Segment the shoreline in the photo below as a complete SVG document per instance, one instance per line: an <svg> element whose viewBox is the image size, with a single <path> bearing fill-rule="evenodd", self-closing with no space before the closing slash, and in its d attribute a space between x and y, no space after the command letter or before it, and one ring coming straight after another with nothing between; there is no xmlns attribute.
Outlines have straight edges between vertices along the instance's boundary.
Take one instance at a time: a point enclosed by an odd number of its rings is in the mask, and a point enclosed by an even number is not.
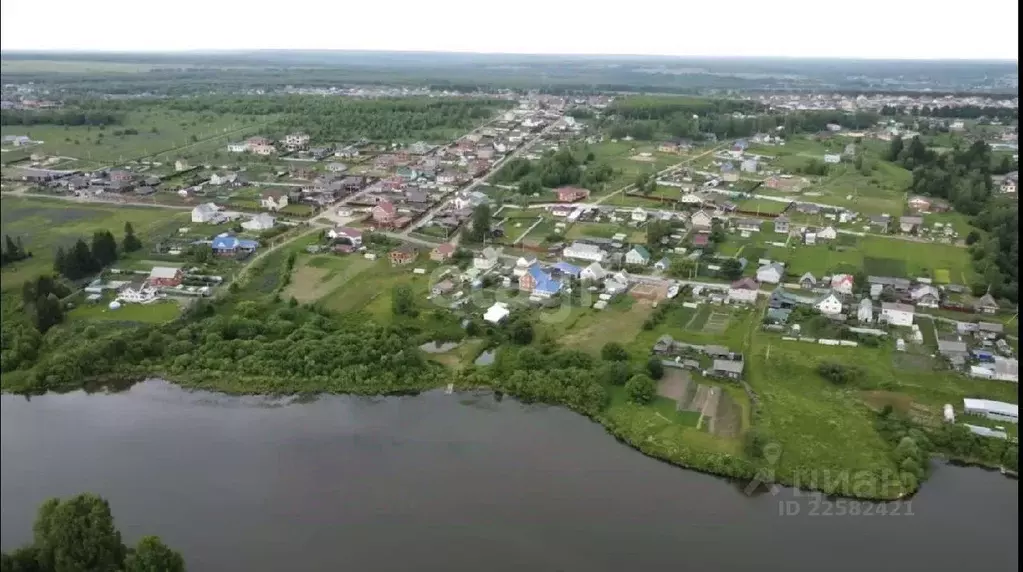
<svg viewBox="0 0 1023 572"><path fill-rule="evenodd" d="M644 446L619 429L604 415L590 415L561 403L542 403L564 408L586 418L602 427L606 433L620 443L652 459L683 469L727 480L735 486L745 483L744 494L755 496L776 485L795 490L817 493L833 499L845 499L884 503L910 499L923 488L926 481L921 482L914 490L897 495L884 496L837 493L768 472L769 480L763 480L757 467L750 465L745 471L742 464L733 465L739 474L731 474L713 467L693 463L681 458L673 458ZM307 397L321 395L343 396L347 395L392 397L415 396L428 391L443 391L447 383L439 385L431 383L416 387L397 389L385 389L381 387L354 388L343 391L326 391L322 390L267 392L256 392L235 386L207 382L207 376L218 379L224 379L217 374L169 375L150 373L145 375L137 374L118 374L90 380L78 386L61 391L50 390L44 393L65 393L76 391L118 393L129 389L136 384L150 380L161 380L188 391L205 391L229 396L294 397ZM946 463L1000 472L1008 478L1019 478L1003 467L990 465L974 459L959 459L948 456L934 455ZM487 385L461 385L455 382L454 391L459 392L484 390L509 396L525 404L537 403ZM718 458L735 460L744 464L747 460L722 453ZM3 391L13 395L32 395L31 391Z"/></svg>

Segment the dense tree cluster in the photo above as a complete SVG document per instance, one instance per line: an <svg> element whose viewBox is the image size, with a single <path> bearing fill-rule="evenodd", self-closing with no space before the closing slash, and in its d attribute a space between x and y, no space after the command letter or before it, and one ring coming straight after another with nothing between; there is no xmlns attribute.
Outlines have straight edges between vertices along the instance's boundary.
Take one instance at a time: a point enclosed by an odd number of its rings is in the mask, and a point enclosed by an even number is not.
<svg viewBox="0 0 1023 572"><path fill-rule="evenodd" d="M100 126L118 124L123 120L123 115L109 111L81 108L74 109L37 111L33 110L0 110L0 125L31 125Z"/></svg>
<svg viewBox="0 0 1023 572"><path fill-rule="evenodd" d="M607 404L609 398L605 389L595 377L597 362L589 355L583 352L557 349L553 343L541 343L539 347L505 348L500 351L493 365L486 370L472 373L468 379L470 383L485 383L524 400L564 405L587 415L596 416Z"/></svg>
<svg viewBox="0 0 1023 572"><path fill-rule="evenodd" d="M31 544L0 556L0 569L4 572L184 572L184 561L180 554L167 547L155 536L144 536L134 548L125 547L121 535L114 524L109 503L96 495L82 494L65 500L50 499L40 507L34 527L34 536Z"/></svg>
<svg viewBox="0 0 1023 572"><path fill-rule="evenodd" d="M493 114L495 110L509 105L508 101L487 99L443 98L397 98L359 99L297 95L278 95L274 96L210 96L174 99L160 103L177 111L266 116L275 116L273 128L281 135L291 131L305 131L316 141L343 141L363 138L380 141L389 141L407 139L444 139L450 136L450 129L468 129Z"/></svg>
<svg viewBox="0 0 1023 572"><path fill-rule="evenodd" d="M1018 120L1018 110L1014 108L970 105L960 106L904 106L884 105L881 110L881 115L890 117L908 115L924 117L975 119L981 119L1014 121Z"/></svg>
<svg viewBox="0 0 1023 572"><path fill-rule="evenodd" d="M0 252L0 266L6 266L12 263L23 260L32 256L32 253L26 250L20 237L13 241L9 235L4 235L4 243Z"/></svg>
<svg viewBox="0 0 1023 572"><path fill-rule="evenodd" d="M110 231L101 230L95 232L92 237L91 246L82 239L77 240L71 248L66 250L62 247L58 247L54 262L54 270L61 275L71 280L76 280L93 275L116 261L119 255L119 247L116 239ZM124 229L125 233L121 246L124 252L133 252L142 248L142 243L135 235L131 222L126 222Z"/></svg>
<svg viewBox="0 0 1023 572"><path fill-rule="evenodd" d="M625 390L630 400L635 403L642 404L646 404L652 401L656 394L656 384L650 376L642 374L636 374L625 383Z"/></svg>
<svg viewBox="0 0 1023 572"><path fill-rule="evenodd" d="M577 185L594 190L599 189L601 184L611 179L615 172L607 163L594 163L593 153L586 154L582 160L578 159L571 149L566 147L555 151L547 152L538 162L520 158L512 159L495 174L494 181L500 183L518 183L518 191L523 194L533 194L542 192L546 188L553 188L570 185Z"/></svg>

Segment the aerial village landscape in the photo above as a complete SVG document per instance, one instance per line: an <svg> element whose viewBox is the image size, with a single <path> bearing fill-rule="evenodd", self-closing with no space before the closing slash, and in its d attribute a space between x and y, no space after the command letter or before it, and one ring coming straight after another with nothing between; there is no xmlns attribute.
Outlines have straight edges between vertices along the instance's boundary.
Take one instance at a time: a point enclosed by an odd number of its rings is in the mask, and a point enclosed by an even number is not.
<svg viewBox="0 0 1023 572"><path fill-rule="evenodd" d="M763 112L725 111L723 121L764 123L752 136L719 136L698 126L695 137L638 136L617 120L657 98L505 93L478 124L446 140L331 140L227 118L198 136L181 133L170 150L151 149L135 160L116 142L81 153L85 127L3 126L3 233L36 254L3 267L4 288L30 283L34 276L70 254L76 238L129 223L143 245L90 272L64 273L80 286L63 299L69 322L162 324L179 318L202 299L235 298L234 307L262 297L421 329L420 350L431 360L462 374L501 363L501 339L528 346L544 339L613 362L618 351L655 381L654 396L611 383L609 406L597 415L615 433L647 453L687 465L695 455L750 457L750 442L761 422L785 451L788 467L890 465L870 417L892 409L923 426L960 425L980 439L1017 440L1018 326L1016 299L992 287L977 270L970 249L983 235L948 199L907 190L914 177L900 152L927 139L929 147L947 147L951 137L982 143L1009 167L992 176L995 196L1016 200L1018 183L1017 126L944 114L907 116L883 110L1003 105L978 98L775 96L749 99ZM48 109L37 97L5 94L5 109ZM787 124L788 113L809 111L830 114L820 126ZM145 126L119 137L107 129L105 139L144 137ZM851 454L821 452L821 442L843 451L860 439ZM881 113L867 125L855 111ZM919 474L901 481L906 491L915 488ZM160 134L179 128L167 119Z"/></svg>

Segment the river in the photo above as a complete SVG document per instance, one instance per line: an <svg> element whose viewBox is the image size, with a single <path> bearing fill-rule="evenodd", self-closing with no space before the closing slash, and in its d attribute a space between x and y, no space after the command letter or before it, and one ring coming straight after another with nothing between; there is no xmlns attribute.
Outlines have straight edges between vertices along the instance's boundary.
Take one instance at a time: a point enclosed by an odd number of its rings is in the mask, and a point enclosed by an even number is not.
<svg viewBox="0 0 1023 572"><path fill-rule="evenodd" d="M413 397L372 398L332 396L305 402L189 392L157 380L114 395L75 393L37 397L2 396L2 464L0 492L2 548L9 549L29 540L36 509L46 498L93 491L109 499L117 523L130 544L143 534L156 534L183 553L191 571L395 571L418 570L471 571L776 570L799 571L885 569L939 571L1018 570L1018 482L980 469L938 465L920 493L896 515L845 516L791 490L749 497L738 484L663 464L614 441L600 426L562 408L528 405L490 395L430 393Z"/></svg>

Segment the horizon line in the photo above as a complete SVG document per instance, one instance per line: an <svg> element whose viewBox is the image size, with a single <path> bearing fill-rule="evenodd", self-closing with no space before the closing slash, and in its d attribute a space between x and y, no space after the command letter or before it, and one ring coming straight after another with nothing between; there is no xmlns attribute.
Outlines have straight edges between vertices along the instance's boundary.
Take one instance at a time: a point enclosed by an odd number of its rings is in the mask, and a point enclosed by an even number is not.
<svg viewBox="0 0 1023 572"><path fill-rule="evenodd" d="M786 60L828 60L906 62L981 62L1018 63L1018 58L933 56L922 57L888 56L873 57L869 56L760 55L708 54L648 54L521 52L478 51L472 50L431 50L340 48L208 48L186 49L113 49L95 48L81 49L59 48L0 48L0 57L9 54L143 55L192 55L282 52L313 53L335 52L340 53L374 53L440 55L515 56L606 58L711 59Z"/></svg>

